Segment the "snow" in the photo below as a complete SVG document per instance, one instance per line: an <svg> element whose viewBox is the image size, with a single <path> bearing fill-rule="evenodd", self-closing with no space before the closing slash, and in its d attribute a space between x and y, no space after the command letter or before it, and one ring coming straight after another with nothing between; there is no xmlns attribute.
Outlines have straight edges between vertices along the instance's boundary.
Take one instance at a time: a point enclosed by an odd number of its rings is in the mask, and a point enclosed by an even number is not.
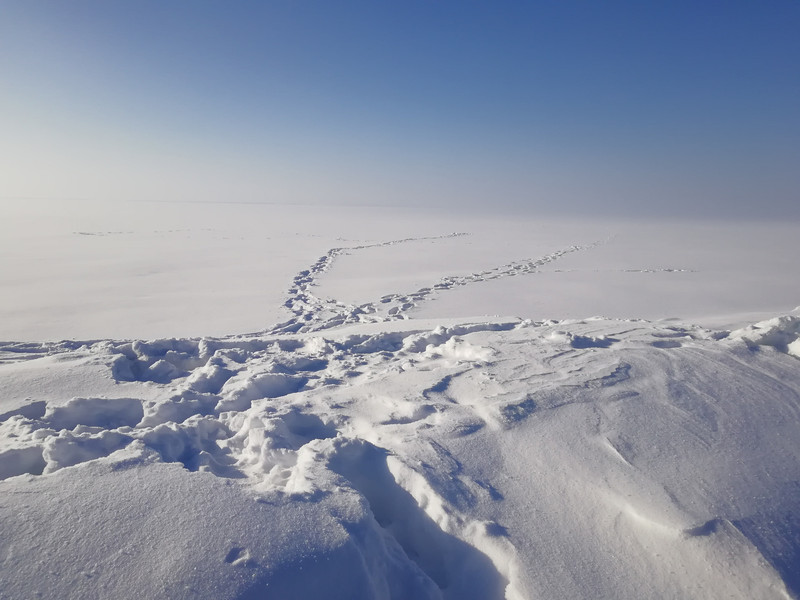
<svg viewBox="0 0 800 600"><path fill-rule="evenodd" d="M0 357L0 598L509 598L792 598L800 595L800 371L800 324L793 247L800 225L556 220L328 207L314 212L269 205L137 205L81 207L74 204L15 210L3 224L9 267L5 271Z"/></svg>

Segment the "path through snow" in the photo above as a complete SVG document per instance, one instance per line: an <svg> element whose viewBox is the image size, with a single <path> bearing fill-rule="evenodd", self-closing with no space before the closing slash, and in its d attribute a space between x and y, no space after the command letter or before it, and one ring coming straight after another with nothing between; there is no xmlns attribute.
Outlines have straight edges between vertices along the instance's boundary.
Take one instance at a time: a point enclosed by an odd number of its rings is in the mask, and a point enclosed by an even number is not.
<svg viewBox="0 0 800 600"><path fill-rule="evenodd" d="M0 413L0 597L335 598L788 598L800 593L798 529L800 466L800 316L790 315L735 332L714 331L680 323L598 318L555 322L512 319L409 319L409 310L434 295L482 281L527 274L570 253L594 247L573 245L539 257L436 281L412 293L394 293L357 306L314 296L315 283L339 255L381 245L413 243L407 239L332 250L294 278L286 303L291 319L262 333L218 338L1 344L0 357L3 396Z"/></svg>

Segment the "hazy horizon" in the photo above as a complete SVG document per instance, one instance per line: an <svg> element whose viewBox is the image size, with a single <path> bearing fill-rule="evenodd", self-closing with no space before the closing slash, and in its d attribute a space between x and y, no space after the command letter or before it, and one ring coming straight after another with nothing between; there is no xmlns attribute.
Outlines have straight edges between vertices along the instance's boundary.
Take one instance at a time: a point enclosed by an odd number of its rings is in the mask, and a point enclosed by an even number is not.
<svg viewBox="0 0 800 600"><path fill-rule="evenodd" d="M412 2L389 6L364 2L215 4L7 2L0 11L0 73L3 77L0 199L38 197L106 200L271 202L281 204L405 205L589 215L799 218L800 90L795 66L800 62L800 5L786 0L759 5L743 2L672 3L660 6L617 1L603 6L540 2L520 6Z"/></svg>

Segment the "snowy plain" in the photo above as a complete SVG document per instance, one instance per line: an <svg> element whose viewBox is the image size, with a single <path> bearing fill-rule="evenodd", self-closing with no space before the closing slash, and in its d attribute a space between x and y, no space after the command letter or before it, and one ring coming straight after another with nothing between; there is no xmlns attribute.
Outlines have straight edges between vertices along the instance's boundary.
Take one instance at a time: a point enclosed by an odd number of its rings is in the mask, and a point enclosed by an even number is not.
<svg viewBox="0 0 800 600"><path fill-rule="evenodd" d="M796 256L798 223L556 218L374 207L291 207L278 205L3 201L0 234L0 598L596 598L796 598L800 592L800 281Z"/></svg>

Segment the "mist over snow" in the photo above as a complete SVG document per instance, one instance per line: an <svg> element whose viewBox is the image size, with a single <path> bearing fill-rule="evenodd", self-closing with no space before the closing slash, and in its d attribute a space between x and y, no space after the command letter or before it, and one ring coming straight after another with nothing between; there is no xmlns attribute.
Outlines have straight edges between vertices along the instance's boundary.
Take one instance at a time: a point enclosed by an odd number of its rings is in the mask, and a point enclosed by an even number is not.
<svg viewBox="0 0 800 600"><path fill-rule="evenodd" d="M800 599L800 103L800 3L795 0L700 2L497 2L332 0L218 2L3 0L0 9L0 600L485 600Z"/></svg>
<svg viewBox="0 0 800 600"><path fill-rule="evenodd" d="M0 226L0 515L0 598L418 599L653 598L796 598L800 593L800 320L796 248L800 223L561 218L396 208L237 204L5 201Z"/></svg>

